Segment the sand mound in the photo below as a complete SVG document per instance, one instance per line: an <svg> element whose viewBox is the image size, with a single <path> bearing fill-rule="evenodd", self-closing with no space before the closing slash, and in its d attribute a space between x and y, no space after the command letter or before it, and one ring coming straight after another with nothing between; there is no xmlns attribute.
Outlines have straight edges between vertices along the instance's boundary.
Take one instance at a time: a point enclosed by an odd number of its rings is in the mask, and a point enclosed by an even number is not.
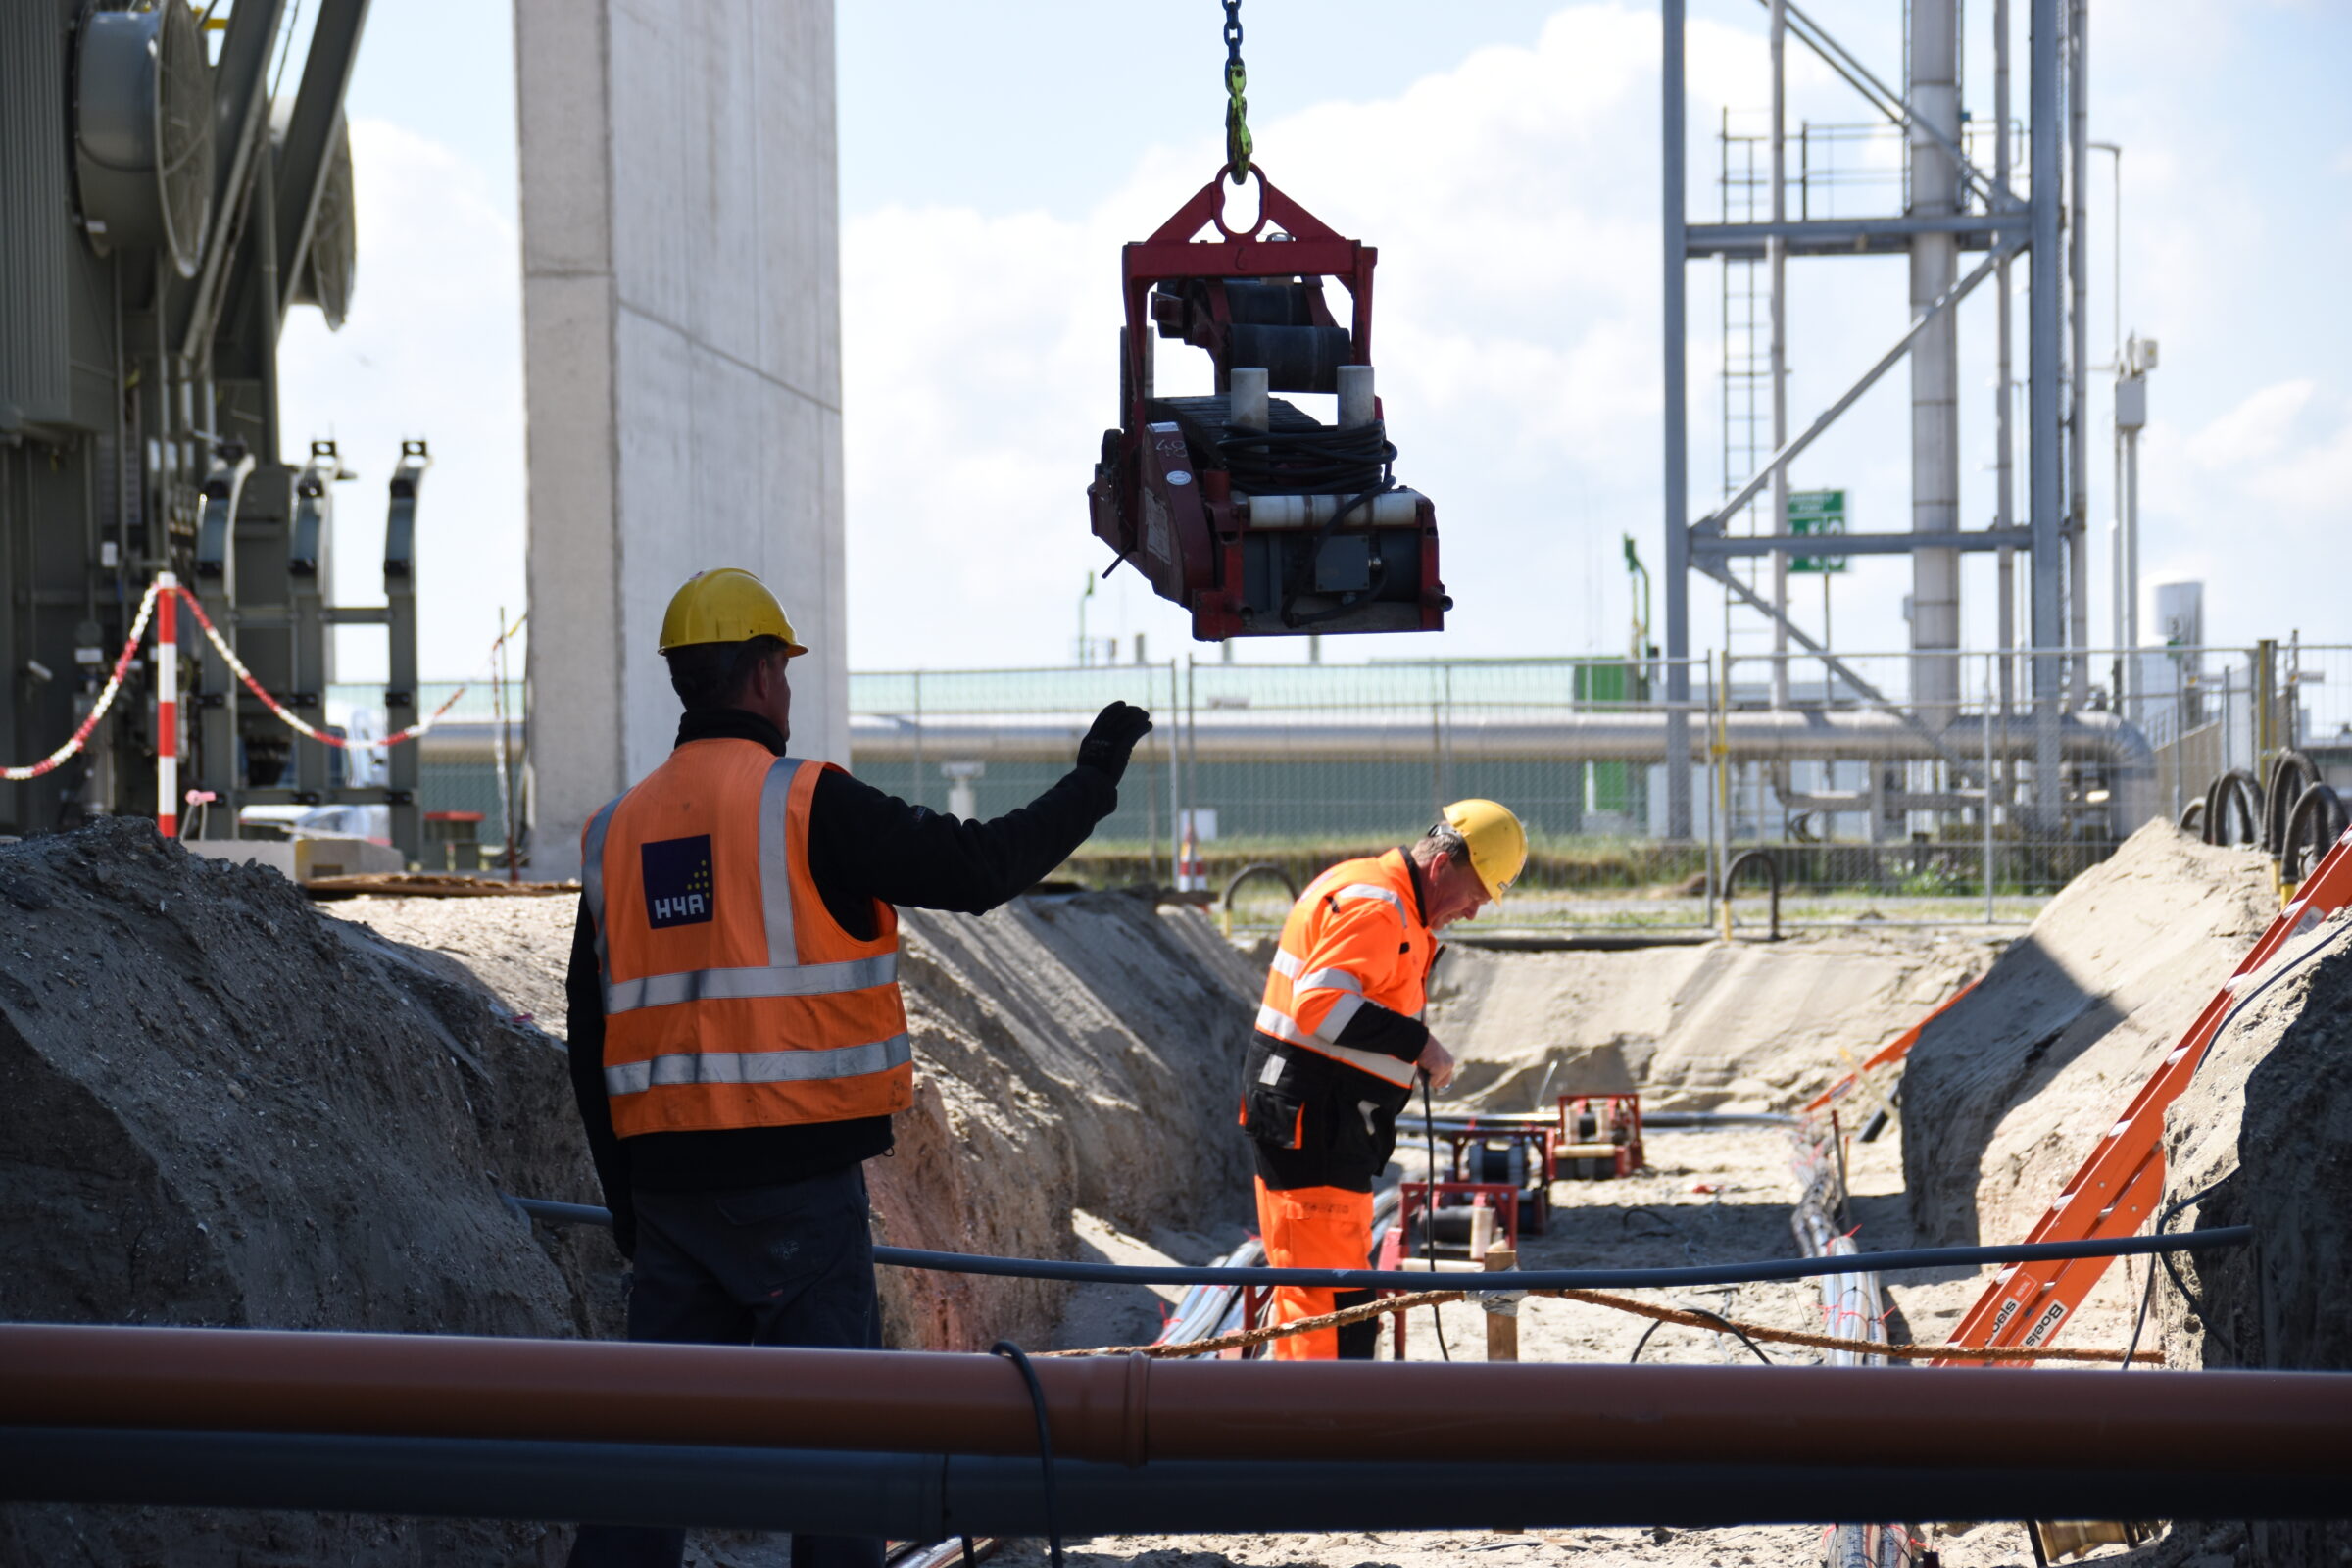
<svg viewBox="0 0 2352 1568"><path fill-rule="evenodd" d="M578 902L576 896L445 898L369 896L335 900L318 907L344 921L362 924L393 942L433 951L457 961L522 1018L561 1040L565 1034L565 981Z"/></svg>
<svg viewBox="0 0 2352 1568"><path fill-rule="evenodd" d="M2244 990L2188 1090L2169 1108L2166 1130L2167 1204L2207 1192L2168 1227L2177 1231L2250 1223L2258 1235L2254 1249L2189 1255L2180 1272L2207 1310L2197 1314L2160 1280L2157 1319L2164 1327L2168 1361L2189 1366L2352 1369L2352 1319L2341 1310L2341 1283L2352 1271L2352 911L2341 912L2288 946Z"/></svg>
<svg viewBox="0 0 2352 1568"><path fill-rule="evenodd" d="M1773 944L1733 943L1622 952L1511 953L1449 948L1433 977L1429 1019L1434 1032L1466 1065L1449 1100L1498 1111L1545 1107L1561 1092L1642 1089L1649 1108L1786 1110L1801 1102L1905 1028L1986 965L1992 949L1982 939L1935 934L1838 933Z"/></svg>
<svg viewBox="0 0 2352 1568"><path fill-rule="evenodd" d="M2160 1278L2152 1312L2169 1363L2183 1366L2352 1370L2352 1322L2341 1308L2342 1282L2352 1267L2352 913L2341 913L2290 946L2241 995L2241 1009L2221 1031L2191 1086L2169 1109L2166 1132L2167 1204L2206 1193L2169 1227L2180 1231L2250 1223L2257 1235L2251 1249L2186 1255L2179 1267L2195 1306ZM2296 1568L2319 1568L2352 1559L2352 1524L2257 1524L2257 1560Z"/></svg>
<svg viewBox="0 0 2352 1568"><path fill-rule="evenodd" d="M1902 1088L1907 1191L1923 1246L2019 1238L2036 1220L2105 1129L2259 937L2276 911L2264 859L2257 851L2210 848L2159 821L2139 829L2109 860L2076 878L1993 966L1976 990L1928 1027L1909 1055Z"/></svg>
<svg viewBox="0 0 2352 1568"><path fill-rule="evenodd" d="M1047 1258L1078 1255L1074 1208L1135 1231L1246 1214L1247 1152L1232 1123L1232 1095L1254 1013L1258 979L1197 909L1154 911L1149 900L1119 893L1023 900L979 918L906 911L903 970L919 1069L916 1104L900 1119L896 1156L868 1165L880 1239L892 1244ZM1042 1346L1052 1335L1064 1291L1017 1281L884 1270L886 1328L893 1344L972 1350L1004 1336Z"/></svg>

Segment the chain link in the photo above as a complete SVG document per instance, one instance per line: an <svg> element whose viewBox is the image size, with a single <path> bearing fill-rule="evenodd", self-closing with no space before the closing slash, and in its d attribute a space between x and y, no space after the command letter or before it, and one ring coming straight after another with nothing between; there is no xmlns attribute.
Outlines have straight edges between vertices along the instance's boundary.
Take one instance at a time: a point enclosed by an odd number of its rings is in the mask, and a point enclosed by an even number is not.
<svg viewBox="0 0 2352 1568"><path fill-rule="evenodd" d="M1246 71L1242 57L1243 27L1240 19L1240 0L1223 0L1224 15L1223 37L1229 52L1224 73L1229 101L1226 116L1227 175L1236 186L1245 182L1251 164L1253 142L1247 124Z"/></svg>

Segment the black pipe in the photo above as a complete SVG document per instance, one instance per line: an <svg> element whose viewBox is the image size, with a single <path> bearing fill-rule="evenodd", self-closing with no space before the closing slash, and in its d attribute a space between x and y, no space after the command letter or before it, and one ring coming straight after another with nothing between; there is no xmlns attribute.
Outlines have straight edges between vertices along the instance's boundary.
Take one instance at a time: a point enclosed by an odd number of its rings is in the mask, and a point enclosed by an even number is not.
<svg viewBox="0 0 2352 1568"><path fill-rule="evenodd" d="M1723 870L1721 895L1727 910L1727 923L1739 874L1750 864L1761 864L1768 878L1770 910L1769 940L1777 943L1781 938L1780 924L1782 890L1782 872L1777 858L1767 849L1749 849L1733 858Z"/></svg>
<svg viewBox="0 0 2352 1568"><path fill-rule="evenodd" d="M1253 876L1268 875L1280 881L1293 904L1297 901L1298 890L1289 871L1277 862L1257 861L1244 866L1233 874L1227 882L1221 896L1221 906L1227 916L1231 916L1236 892Z"/></svg>
<svg viewBox="0 0 2352 1568"><path fill-rule="evenodd" d="M1649 1111L1645 1109L1641 1116L1644 1130L1701 1130L1742 1127L1795 1128L1804 1124L1804 1117L1786 1112ZM1462 1113L1435 1118L1434 1127L1438 1135L1489 1133L1497 1137L1548 1128L1557 1125L1554 1112L1508 1112L1489 1114ZM1398 1119L1399 1130L1418 1134L1421 1127L1417 1119Z"/></svg>
<svg viewBox="0 0 2352 1568"><path fill-rule="evenodd" d="M2286 832L2289 813L2303 792L2311 785L2321 782L2322 775L2310 759L2298 751L2283 750L2274 758L2263 795L2262 842L2265 849L2275 859L2281 858L2285 850Z"/></svg>
<svg viewBox="0 0 2352 1568"><path fill-rule="evenodd" d="M2314 864L2345 830L2348 812L2334 790L2324 782L2313 782L2299 796L2288 813L2278 853L2282 879L2299 884Z"/></svg>
<svg viewBox="0 0 2352 1568"><path fill-rule="evenodd" d="M934 1541L960 1535L1038 1535L1045 1526L1042 1477L1034 1456L989 1457L520 1441L0 1427L0 1500L555 1520L840 1534ZM1872 1511L1918 1522L2053 1516L2327 1519L2352 1514L2337 1476L2173 1469L1466 1463L1417 1459L1374 1462L1158 1461L1136 1467L1066 1459L1057 1465L1058 1520L1070 1534L1298 1532L1521 1527L1715 1526L1819 1522L1846 1515L1864 1498Z"/></svg>
<svg viewBox="0 0 2352 1568"><path fill-rule="evenodd" d="M1471 1273L1446 1275L1442 1287L1471 1292L1562 1289L1688 1288L1692 1286L1794 1280L1854 1272L1859 1264L1877 1272L2133 1255L2240 1247L2251 1242L2252 1227L2234 1225L2172 1236L1988 1247L1919 1249L1681 1268L1528 1270L1488 1276ZM1432 1276L1424 1272L1291 1268L1235 1269L1212 1266L1134 1266L1018 1258L877 1246L872 1250L876 1264L986 1276L1130 1285L1265 1285L1352 1290L1423 1290L1433 1288ZM508 1200L526 1213L557 1222L610 1223L609 1212L590 1206L515 1198Z"/></svg>
<svg viewBox="0 0 2352 1568"><path fill-rule="evenodd" d="M2202 822L2202 834L2205 844L2220 846L2258 844L2262 833L2262 789L2252 773L2241 768L2225 771L2212 782L2207 793ZM2240 837L2231 838L2232 816L2241 832Z"/></svg>
<svg viewBox="0 0 2352 1568"><path fill-rule="evenodd" d="M1644 1110L1641 1116L1644 1131L1655 1129L1679 1130L1724 1128L1748 1126L1792 1128L1804 1125L1805 1118L1791 1113Z"/></svg>

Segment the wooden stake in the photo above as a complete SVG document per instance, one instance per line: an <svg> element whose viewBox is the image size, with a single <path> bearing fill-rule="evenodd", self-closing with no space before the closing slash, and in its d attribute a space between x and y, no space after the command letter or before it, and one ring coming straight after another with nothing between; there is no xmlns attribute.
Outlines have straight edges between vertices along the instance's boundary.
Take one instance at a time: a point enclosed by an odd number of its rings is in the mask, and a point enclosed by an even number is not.
<svg viewBox="0 0 2352 1568"><path fill-rule="evenodd" d="M1487 1339L1487 1361L1492 1362L1516 1362L1518 1358L1518 1325L1516 1316L1488 1311L1485 1315ZM1485 1270L1490 1272L1514 1270L1517 1260L1516 1252L1505 1240L1497 1240L1483 1251ZM1495 1534L1523 1534L1522 1527L1495 1527Z"/></svg>
<svg viewBox="0 0 2352 1568"><path fill-rule="evenodd" d="M1485 1315L1487 1340L1487 1359L1492 1362L1516 1362L1518 1358L1517 1317L1490 1311ZM1489 1272L1509 1270L1516 1267L1516 1251L1504 1241L1497 1241L1483 1252L1484 1268Z"/></svg>

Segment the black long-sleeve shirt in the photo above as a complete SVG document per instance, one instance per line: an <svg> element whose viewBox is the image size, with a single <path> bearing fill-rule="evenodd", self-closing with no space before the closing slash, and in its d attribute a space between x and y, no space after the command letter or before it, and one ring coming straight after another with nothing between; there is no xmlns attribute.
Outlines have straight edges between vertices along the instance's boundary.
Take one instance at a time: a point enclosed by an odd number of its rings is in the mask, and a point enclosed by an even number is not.
<svg viewBox="0 0 2352 1568"><path fill-rule="evenodd" d="M1080 764L1025 807L988 822L969 822L910 805L840 771L822 773L811 799L808 849L811 878L829 912L851 935L870 939L875 933L873 902L980 914L1030 888L1062 861L1116 806L1116 785L1101 770ZM654 1133L621 1140L614 1133L603 1080L605 1021L593 916L582 901L567 975L568 1044L571 1078L597 1170L625 1245L630 1190L700 1191L765 1185L823 1174L888 1152L893 1142L890 1117L730 1130ZM683 714L676 744L710 738L750 738L784 756L785 739L769 722L747 711L728 710Z"/></svg>

